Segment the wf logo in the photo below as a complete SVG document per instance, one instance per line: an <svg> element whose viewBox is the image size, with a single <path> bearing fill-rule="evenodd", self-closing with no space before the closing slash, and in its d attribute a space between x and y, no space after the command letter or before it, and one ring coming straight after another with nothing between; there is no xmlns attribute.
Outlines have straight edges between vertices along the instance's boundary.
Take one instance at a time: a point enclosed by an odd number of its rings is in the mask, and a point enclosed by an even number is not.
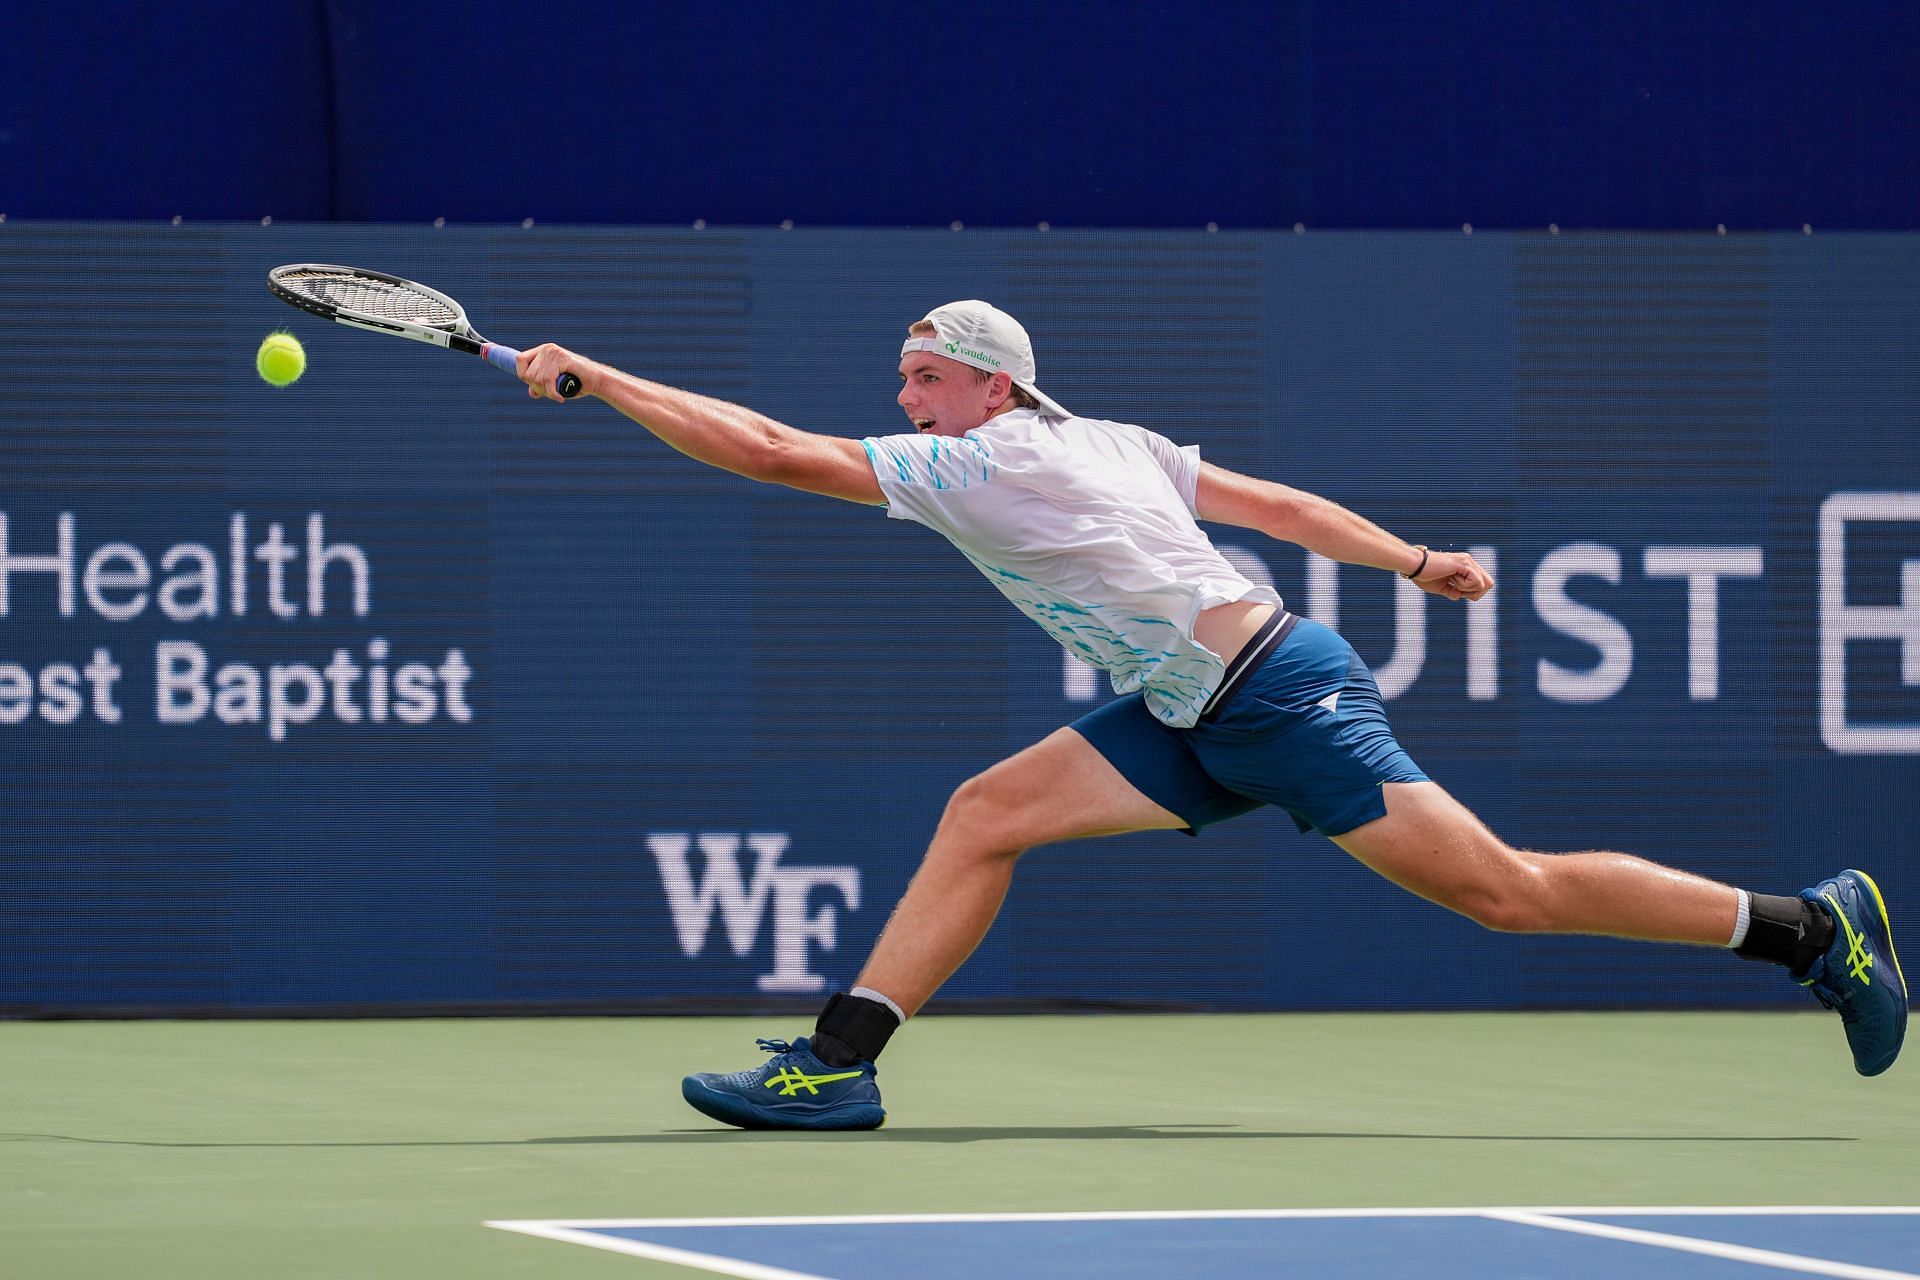
<svg viewBox="0 0 1920 1280"><path fill-rule="evenodd" d="M809 944L831 953L837 943L837 914L831 900L809 915L809 896L820 886L837 892L850 912L860 906L860 873L855 866L779 866L791 840L787 833L701 833L693 836L686 833L650 833L645 841L657 864L680 946L687 957L696 958L703 952L717 908L733 955L744 958L753 948L770 905L772 917L773 970L756 978L758 990L776 993L815 993L825 990L825 977L809 971ZM705 865L697 885L688 856L696 845ZM754 858L751 876L743 876L740 858L743 842Z"/></svg>

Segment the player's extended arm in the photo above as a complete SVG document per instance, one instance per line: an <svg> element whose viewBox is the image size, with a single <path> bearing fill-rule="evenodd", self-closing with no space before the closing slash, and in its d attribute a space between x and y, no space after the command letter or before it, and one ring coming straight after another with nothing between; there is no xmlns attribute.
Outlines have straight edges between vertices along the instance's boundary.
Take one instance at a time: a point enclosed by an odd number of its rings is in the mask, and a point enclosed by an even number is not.
<svg viewBox="0 0 1920 1280"><path fill-rule="evenodd" d="M562 372L573 372L582 382L581 396L597 396L677 450L697 460L746 477L874 506L885 502L861 441L801 431L739 405L658 384L587 359L548 343L521 353L517 372L533 396L559 400L554 383Z"/></svg>
<svg viewBox="0 0 1920 1280"><path fill-rule="evenodd" d="M1196 487L1196 509L1201 519L1253 529L1340 562L1374 567L1408 575L1421 565L1423 551L1349 510L1314 494L1251 477L1203 461ZM1429 550L1414 582L1425 591L1452 599L1479 600L1493 585L1492 578L1468 553Z"/></svg>

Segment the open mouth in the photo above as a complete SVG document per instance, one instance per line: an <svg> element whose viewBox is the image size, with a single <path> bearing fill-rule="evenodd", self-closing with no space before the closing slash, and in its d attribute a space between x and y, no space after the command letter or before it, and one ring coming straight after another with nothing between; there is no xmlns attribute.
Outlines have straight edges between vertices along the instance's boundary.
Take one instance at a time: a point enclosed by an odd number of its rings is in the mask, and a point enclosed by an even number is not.
<svg viewBox="0 0 1920 1280"><path fill-rule="evenodd" d="M912 421L917 431L924 433L932 428L934 424L932 419L928 418L914 418Z"/></svg>

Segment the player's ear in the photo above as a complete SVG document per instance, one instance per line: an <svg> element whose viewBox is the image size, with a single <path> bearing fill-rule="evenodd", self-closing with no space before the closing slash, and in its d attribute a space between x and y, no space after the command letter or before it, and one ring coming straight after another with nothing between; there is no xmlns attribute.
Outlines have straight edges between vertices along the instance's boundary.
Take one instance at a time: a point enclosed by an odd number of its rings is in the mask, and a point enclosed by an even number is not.
<svg viewBox="0 0 1920 1280"><path fill-rule="evenodd" d="M990 408L997 408L1007 400L1011 394L1012 388L1011 376L1002 370L993 374L990 382L988 399Z"/></svg>

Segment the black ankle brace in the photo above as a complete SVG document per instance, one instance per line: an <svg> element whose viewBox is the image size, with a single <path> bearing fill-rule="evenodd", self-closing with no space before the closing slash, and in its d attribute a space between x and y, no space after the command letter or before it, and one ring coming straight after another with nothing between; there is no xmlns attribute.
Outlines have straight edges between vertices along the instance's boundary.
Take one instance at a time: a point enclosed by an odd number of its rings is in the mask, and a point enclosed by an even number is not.
<svg viewBox="0 0 1920 1280"><path fill-rule="evenodd" d="M1751 914L1747 938L1735 951L1744 958L1767 961L1784 965L1798 977L1831 945L1835 927L1832 918L1825 910L1797 897L1750 894Z"/></svg>
<svg viewBox="0 0 1920 1280"><path fill-rule="evenodd" d="M815 1055L830 1066L852 1066L852 1061L836 1062L828 1054L838 1057L852 1056L853 1061L875 1061L900 1023L891 1010L883 1004L844 993L835 993L820 1013L812 1041Z"/></svg>

